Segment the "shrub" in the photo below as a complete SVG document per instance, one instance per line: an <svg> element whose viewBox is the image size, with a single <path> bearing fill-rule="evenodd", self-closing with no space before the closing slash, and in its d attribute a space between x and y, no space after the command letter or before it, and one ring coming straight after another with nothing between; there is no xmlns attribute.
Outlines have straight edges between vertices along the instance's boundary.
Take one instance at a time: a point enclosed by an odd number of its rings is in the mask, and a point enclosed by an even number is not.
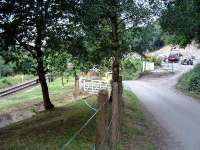
<svg viewBox="0 0 200 150"><path fill-rule="evenodd" d="M134 59L127 59L123 61L122 62L122 66L123 70L122 72L124 81L125 80L130 80L135 79L140 75L142 68L142 61L138 59L132 60Z"/></svg>
<svg viewBox="0 0 200 150"><path fill-rule="evenodd" d="M148 60L146 61L153 62L155 66L161 66L162 62L162 59L159 57L154 56L146 59Z"/></svg>
<svg viewBox="0 0 200 150"><path fill-rule="evenodd" d="M184 90L192 92L200 92L200 64L198 65L194 68L194 69L189 72L185 74L180 78L178 82L177 87L183 90Z"/></svg>

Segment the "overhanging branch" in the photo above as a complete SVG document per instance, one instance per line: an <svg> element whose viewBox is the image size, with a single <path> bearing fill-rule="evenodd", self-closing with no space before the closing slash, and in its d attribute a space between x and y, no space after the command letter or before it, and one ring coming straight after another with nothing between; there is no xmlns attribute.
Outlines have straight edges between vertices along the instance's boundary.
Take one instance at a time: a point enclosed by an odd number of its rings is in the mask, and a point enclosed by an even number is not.
<svg viewBox="0 0 200 150"><path fill-rule="evenodd" d="M17 38L16 39L16 40L19 44L21 46L28 51L29 51L34 58L37 58L37 56L34 52L33 49L35 48L33 46L29 45L24 42L23 42Z"/></svg>

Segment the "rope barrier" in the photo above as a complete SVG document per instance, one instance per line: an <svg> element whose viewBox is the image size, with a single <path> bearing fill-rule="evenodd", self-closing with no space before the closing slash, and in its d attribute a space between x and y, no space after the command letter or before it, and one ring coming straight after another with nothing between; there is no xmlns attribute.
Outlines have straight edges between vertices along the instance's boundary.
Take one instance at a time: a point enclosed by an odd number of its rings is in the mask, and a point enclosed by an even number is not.
<svg viewBox="0 0 200 150"><path fill-rule="evenodd" d="M100 108L96 110L96 111L83 125L73 136L69 139L67 143L65 143L63 147L60 149L63 150L77 137L80 133L90 122L97 114L103 107L108 101L106 101Z"/></svg>
<svg viewBox="0 0 200 150"><path fill-rule="evenodd" d="M89 121L86 121L82 127L69 139L71 140L67 140L69 141L63 146L61 150L63 150L75 139L78 134L80 134L80 133L89 123L96 115L99 111L99 110L95 112L88 120Z"/></svg>
<svg viewBox="0 0 200 150"><path fill-rule="evenodd" d="M88 104L87 100L84 100L85 104L92 110L95 112L97 111L97 109L93 107L89 104Z"/></svg>

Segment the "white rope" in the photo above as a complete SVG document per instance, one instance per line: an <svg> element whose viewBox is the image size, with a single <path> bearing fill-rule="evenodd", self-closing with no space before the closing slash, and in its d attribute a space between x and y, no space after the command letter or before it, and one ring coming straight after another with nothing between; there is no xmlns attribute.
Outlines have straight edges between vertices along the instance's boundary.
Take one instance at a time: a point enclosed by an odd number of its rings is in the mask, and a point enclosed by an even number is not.
<svg viewBox="0 0 200 150"><path fill-rule="evenodd" d="M84 125L69 139L71 140L67 140L69 141L63 146L61 150L64 150L76 137L88 124L95 116L99 111L98 109L88 120L89 121L86 121Z"/></svg>
<svg viewBox="0 0 200 150"><path fill-rule="evenodd" d="M88 104L87 100L84 100L85 104L91 109L95 112L97 111L97 109L93 107L89 104Z"/></svg>
<svg viewBox="0 0 200 150"><path fill-rule="evenodd" d="M77 137L77 135L81 134L80 133L89 123L96 115L103 107L108 101L107 101L97 110L96 111L84 124L70 139L69 138L68 142L60 149L63 150Z"/></svg>

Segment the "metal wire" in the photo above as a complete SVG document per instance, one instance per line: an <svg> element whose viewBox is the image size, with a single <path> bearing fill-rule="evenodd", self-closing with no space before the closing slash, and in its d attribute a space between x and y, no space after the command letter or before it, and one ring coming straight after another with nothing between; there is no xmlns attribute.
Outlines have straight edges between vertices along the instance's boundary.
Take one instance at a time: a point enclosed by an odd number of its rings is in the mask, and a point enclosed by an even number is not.
<svg viewBox="0 0 200 150"><path fill-rule="evenodd" d="M103 107L108 101L108 99L100 108L96 110L96 111L83 125L73 136L69 139L67 143L65 143L63 147L60 149L63 150L77 137L80 133L90 122L97 114Z"/></svg>
<svg viewBox="0 0 200 150"><path fill-rule="evenodd" d="M84 101L87 106L92 110L95 112L97 111L97 109L93 107L89 104L88 103L86 99Z"/></svg>

